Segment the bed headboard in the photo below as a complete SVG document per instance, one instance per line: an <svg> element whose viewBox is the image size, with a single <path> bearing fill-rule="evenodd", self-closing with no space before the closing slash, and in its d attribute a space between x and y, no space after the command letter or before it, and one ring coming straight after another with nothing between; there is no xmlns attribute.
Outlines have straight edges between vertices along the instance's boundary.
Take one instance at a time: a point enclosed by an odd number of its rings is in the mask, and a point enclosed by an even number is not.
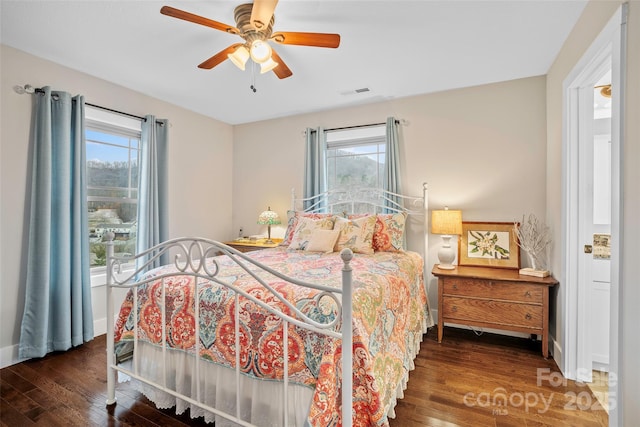
<svg viewBox="0 0 640 427"><path fill-rule="evenodd" d="M291 200L291 210L308 212L351 213L405 213L407 217L405 233L407 237L406 247L420 253L423 257L425 266L425 278L427 273L428 259L428 186L426 182L422 184L422 196L411 196L393 193L379 188L355 188L347 190L330 190L313 197L305 198L296 196L295 189L292 189ZM425 279L425 283L429 282Z"/></svg>
<svg viewBox="0 0 640 427"><path fill-rule="evenodd" d="M427 183L423 183L422 196L418 197L393 193L379 188L361 188L330 190L315 196L304 198L297 197L293 188L291 211L340 213L344 212L353 213L404 213L408 215L422 215L428 211L427 196L428 191Z"/></svg>

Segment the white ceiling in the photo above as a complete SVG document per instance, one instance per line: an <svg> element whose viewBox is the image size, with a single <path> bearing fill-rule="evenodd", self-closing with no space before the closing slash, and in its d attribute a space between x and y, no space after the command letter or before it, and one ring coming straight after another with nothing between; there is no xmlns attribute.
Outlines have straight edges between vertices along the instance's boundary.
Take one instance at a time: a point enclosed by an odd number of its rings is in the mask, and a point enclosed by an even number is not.
<svg viewBox="0 0 640 427"><path fill-rule="evenodd" d="M271 44L293 72L292 77L280 81L273 73L252 75L250 65L244 73L227 60L211 70L198 70L197 65L222 49L241 40L238 36L159 14L160 7L168 5L234 26L233 9L240 1L155 1L1 0L1 43L231 124L237 124L483 84L546 74L558 52L586 4L586 0L469 0L381 1L281 0L276 8L274 31L328 32L341 34L341 46L337 49ZM356 94L355 89L370 88L369 92ZM17 86L34 82L11 82ZM258 92L249 90L254 81Z"/></svg>

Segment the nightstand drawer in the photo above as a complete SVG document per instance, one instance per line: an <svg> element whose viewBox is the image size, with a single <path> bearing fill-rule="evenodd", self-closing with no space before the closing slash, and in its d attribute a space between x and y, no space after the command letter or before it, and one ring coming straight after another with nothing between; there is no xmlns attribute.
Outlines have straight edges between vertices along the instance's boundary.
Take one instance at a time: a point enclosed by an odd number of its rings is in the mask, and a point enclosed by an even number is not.
<svg viewBox="0 0 640 427"><path fill-rule="evenodd" d="M477 322L492 323L499 325L506 325L537 329L542 329L543 325L543 311L541 306L508 302L495 300L478 299L459 297L446 297L443 306L439 308L443 311L443 315L446 319Z"/></svg>
<svg viewBox="0 0 640 427"><path fill-rule="evenodd" d="M542 304L543 288L540 286L516 282L487 280L464 278L444 278L444 283L443 294L450 295L476 297L488 298L537 304Z"/></svg>

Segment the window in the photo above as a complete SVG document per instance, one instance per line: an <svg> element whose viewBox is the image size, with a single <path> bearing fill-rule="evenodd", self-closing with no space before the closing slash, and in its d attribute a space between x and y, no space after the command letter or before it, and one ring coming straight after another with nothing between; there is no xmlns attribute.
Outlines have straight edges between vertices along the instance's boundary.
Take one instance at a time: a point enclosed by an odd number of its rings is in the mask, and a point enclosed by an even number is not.
<svg viewBox="0 0 640 427"><path fill-rule="evenodd" d="M138 170L140 150L140 122L111 113L87 108L85 137L86 142L88 218L89 226L90 252L90 263L92 271L106 264L106 253L103 237L105 233L110 231L115 234L115 252L135 254L138 195Z"/></svg>
<svg viewBox="0 0 640 427"><path fill-rule="evenodd" d="M385 163L386 125L331 131L326 132L327 149L326 153L327 185L328 190L335 190L366 187L383 188L383 179Z"/></svg>

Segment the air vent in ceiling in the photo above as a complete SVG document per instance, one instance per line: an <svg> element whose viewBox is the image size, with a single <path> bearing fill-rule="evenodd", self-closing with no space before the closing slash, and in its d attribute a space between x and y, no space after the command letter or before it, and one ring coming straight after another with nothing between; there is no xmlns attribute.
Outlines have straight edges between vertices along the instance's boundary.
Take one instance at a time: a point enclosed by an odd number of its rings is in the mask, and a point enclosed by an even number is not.
<svg viewBox="0 0 640 427"><path fill-rule="evenodd" d="M362 87L364 88L361 88L353 90L349 90L341 92L341 95L350 95L366 93L371 91L370 88L366 87Z"/></svg>

